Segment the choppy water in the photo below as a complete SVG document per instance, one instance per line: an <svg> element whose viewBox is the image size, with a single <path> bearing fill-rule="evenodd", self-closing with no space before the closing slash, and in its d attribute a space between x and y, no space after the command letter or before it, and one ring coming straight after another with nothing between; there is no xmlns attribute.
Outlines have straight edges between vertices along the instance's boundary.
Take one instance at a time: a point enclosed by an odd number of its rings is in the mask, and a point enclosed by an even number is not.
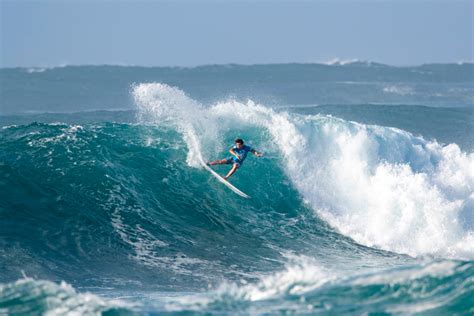
<svg viewBox="0 0 474 316"><path fill-rule="evenodd" d="M359 63L348 65L209 66L188 69L121 67L71 67L48 69L0 69L2 81L0 152L0 313L107 314L202 313L231 314L290 313L354 314L371 313L408 314L472 314L474 310L474 149L473 65L433 65L399 68L376 64ZM223 158L237 135L265 154L263 158L250 157L230 181L253 198L245 201L222 185L199 165L200 157L206 160ZM214 168L223 175L229 166Z"/></svg>

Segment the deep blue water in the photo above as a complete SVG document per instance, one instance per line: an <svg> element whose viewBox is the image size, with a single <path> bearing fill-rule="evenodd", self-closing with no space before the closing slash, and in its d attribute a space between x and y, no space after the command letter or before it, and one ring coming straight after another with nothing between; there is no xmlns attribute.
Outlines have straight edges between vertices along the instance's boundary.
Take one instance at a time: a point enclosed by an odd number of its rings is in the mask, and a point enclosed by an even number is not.
<svg viewBox="0 0 474 316"><path fill-rule="evenodd" d="M1 69L0 144L0 313L154 314L170 313L261 314L265 313L328 314L386 313L391 314L468 315L474 313L474 77L472 64L426 65L415 67L394 67L373 63L357 63L346 65L306 65L302 64L241 66L235 65L188 68L153 68L102 66L80 66L46 69ZM228 157L227 151L237 136L266 155L260 159L250 155L230 181L253 198L245 200L231 192L200 166L200 161ZM224 175L230 166L216 166L215 170Z"/></svg>

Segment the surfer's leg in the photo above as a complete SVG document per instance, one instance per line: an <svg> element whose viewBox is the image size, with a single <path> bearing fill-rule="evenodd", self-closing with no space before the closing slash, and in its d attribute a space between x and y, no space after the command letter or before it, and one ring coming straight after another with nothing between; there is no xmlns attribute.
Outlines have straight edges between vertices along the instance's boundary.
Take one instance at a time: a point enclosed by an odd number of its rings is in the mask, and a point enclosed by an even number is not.
<svg viewBox="0 0 474 316"><path fill-rule="evenodd" d="M220 159L222 160L211 161L213 162L208 162L208 165L226 164L228 164L228 159Z"/></svg>
<svg viewBox="0 0 474 316"><path fill-rule="evenodd" d="M233 175L238 168L239 166L239 164L235 163L234 163L231 169L228 173L228 174L223 178L227 180L231 175Z"/></svg>

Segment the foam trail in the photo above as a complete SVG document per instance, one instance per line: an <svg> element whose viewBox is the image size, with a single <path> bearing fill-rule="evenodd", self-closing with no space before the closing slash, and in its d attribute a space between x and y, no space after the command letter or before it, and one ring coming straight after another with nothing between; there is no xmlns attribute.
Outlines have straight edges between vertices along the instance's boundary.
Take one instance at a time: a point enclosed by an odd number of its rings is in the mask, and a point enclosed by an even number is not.
<svg viewBox="0 0 474 316"><path fill-rule="evenodd" d="M414 256L429 255L461 259L474 258L474 239L472 214L474 179L474 154L463 153L456 144L442 146L434 141L430 142L398 129L360 124L326 116L304 116L275 111L250 101L245 104L235 101L223 102L206 109L189 98L180 90L161 84L146 84L135 87L134 94L141 112L151 114L155 122L173 121L183 135L189 149L187 161L191 165L197 165L203 142L207 142L205 148L219 148L220 135L231 128L256 127L265 130L270 137L266 146L280 152L284 169L295 187L318 214L341 233L364 245Z"/></svg>

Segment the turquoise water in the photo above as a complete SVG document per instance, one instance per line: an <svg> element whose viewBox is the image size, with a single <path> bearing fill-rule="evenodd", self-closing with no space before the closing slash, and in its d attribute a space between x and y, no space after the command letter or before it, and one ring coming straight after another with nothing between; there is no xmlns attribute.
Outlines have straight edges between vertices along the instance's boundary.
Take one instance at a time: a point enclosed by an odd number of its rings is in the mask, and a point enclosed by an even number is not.
<svg viewBox="0 0 474 316"><path fill-rule="evenodd" d="M87 67L83 66L46 69L2 69L0 148L0 313L148 314L175 313L247 314L280 313L313 314L472 314L474 310L474 220L473 65L431 65L403 68L361 63L343 66L313 65L215 66L192 68ZM253 198L245 201L222 185L199 165L199 160L223 158L237 135L266 155L261 158L250 156L230 181ZM216 166L215 170L224 175L229 166Z"/></svg>

